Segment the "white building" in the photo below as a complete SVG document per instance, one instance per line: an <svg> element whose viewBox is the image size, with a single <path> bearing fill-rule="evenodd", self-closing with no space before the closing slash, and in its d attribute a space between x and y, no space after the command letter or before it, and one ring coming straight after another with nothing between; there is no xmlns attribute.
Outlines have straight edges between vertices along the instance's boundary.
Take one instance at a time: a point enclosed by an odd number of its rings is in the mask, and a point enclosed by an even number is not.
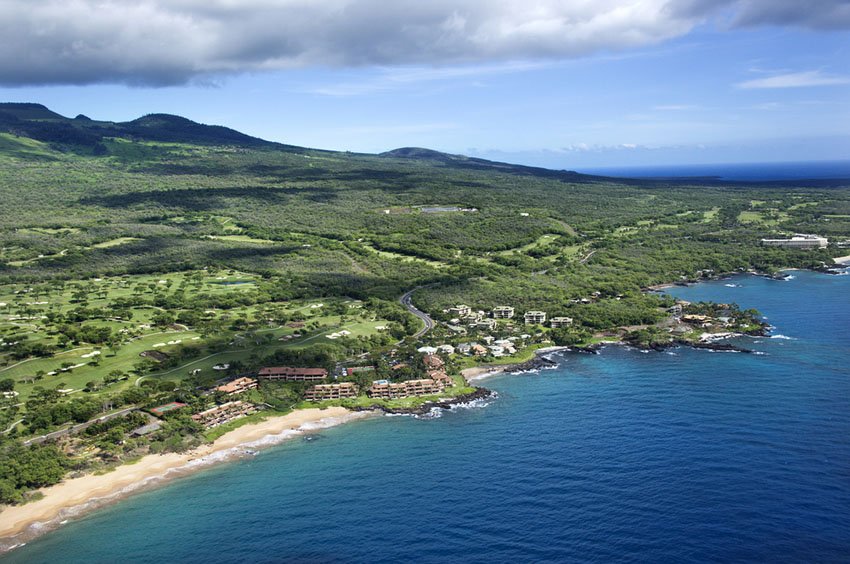
<svg viewBox="0 0 850 564"><path fill-rule="evenodd" d="M573 324L573 319L569 317L553 317L550 321L550 325L552 329L558 328L567 327Z"/></svg>
<svg viewBox="0 0 850 564"><path fill-rule="evenodd" d="M458 305L454 307L448 309L448 313L453 316L461 318L469 316L471 313L471 308L466 305Z"/></svg>
<svg viewBox="0 0 850 564"><path fill-rule="evenodd" d="M507 306L499 306L493 309L492 314L493 318L498 319L510 319L514 317L515 311L513 307Z"/></svg>
<svg viewBox="0 0 850 564"><path fill-rule="evenodd" d="M760 239L763 246L774 246L786 248L805 249L815 249L826 248L828 245L828 240L827 238L809 234L796 234L789 239Z"/></svg>
<svg viewBox="0 0 850 564"><path fill-rule="evenodd" d="M546 319L546 313L542 311L529 311L524 314L524 320L525 324L541 324L545 323Z"/></svg>

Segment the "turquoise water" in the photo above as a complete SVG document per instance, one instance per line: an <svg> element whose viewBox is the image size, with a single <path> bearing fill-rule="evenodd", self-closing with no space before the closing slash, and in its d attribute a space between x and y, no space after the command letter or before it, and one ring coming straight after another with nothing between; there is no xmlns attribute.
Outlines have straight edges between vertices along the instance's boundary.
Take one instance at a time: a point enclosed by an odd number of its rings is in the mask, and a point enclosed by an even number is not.
<svg viewBox="0 0 850 564"><path fill-rule="evenodd" d="M565 354L558 369L483 381L500 394L486 406L454 410L436 418L381 417L323 431L317 441L295 441L136 496L63 527L0 559L4 562L401 562L533 562L848 561L850 544L850 277L799 272L787 283L748 276L672 291L687 300L710 299L760 308L783 338L743 339L743 344L765 354L716 353L686 349L648 354L611 346L598 355Z"/></svg>

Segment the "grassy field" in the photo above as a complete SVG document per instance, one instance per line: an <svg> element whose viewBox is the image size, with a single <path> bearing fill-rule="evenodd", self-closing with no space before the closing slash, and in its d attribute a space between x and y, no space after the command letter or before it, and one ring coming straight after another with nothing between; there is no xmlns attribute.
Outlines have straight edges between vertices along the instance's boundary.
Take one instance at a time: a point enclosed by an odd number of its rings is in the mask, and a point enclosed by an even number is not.
<svg viewBox="0 0 850 564"><path fill-rule="evenodd" d="M109 328L121 338L114 344L68 344L49 357L14 360L7 345L23 337L27 342L59 346L59 328L49 320L54 316L72 313L80 308L108 311L118 300L132 298L167 302L169 298L189 292L222 299L257 294L258 277L243 272L225 270L104 278L50 285L0 285L0 375L0 379L13 378L20 401L25 401L36 386L71 390L73 394L81 393L89 381L101 384L105 376L117 371L124 375L122 380L102 387L99 392L112 392L137 384L141 379L136 369L145 351L155 351L177 358L186 356L188 350L194 350L190 357L174 366L144 374L143 378L179 380L198 369L205 376L221 376L212 366L238 361L249 363L280 350L306 348L316 344L372 337L385 330L390 322L375 317L354 300L339 298L274 302L205 310L203 317L208 324L218 324L215 331L190 330L179 323L159 328L152 321L164 308L149 306L128 308L132 319L100 317L86 321L84 325ZM294 328L266 320L272 311L280 315L299 315L306 327ZM237 320L241 328L230 327Z"/></svg>

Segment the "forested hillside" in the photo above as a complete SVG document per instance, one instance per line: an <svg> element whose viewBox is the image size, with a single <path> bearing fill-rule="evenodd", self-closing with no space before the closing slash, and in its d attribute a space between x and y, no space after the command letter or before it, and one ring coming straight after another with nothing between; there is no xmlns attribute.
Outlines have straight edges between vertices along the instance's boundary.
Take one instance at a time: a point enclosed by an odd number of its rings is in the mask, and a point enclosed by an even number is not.
<svg viewBox="0 0 850 564"><path fill-rule="evenodd" d="M418 149L401 149L376 156L311 150L264 142L223 127L199 125L179 117L153 114L128 123L96 122L82 116L70 120L32 103L0 105L0 279L6 282L189 270L217 266L257 273L286 287L293 296L393 297L414 286L438 283L416 297L423 306L435 310L455 301L479 302L483 307L506 301L525 307L551 306L597 291L610 296L632 293L649 284L694 277L704 270L723 271L817 265L840 251L799 252L759 247L758 239L774 233L814 232L837 239L850 237L850 191L839 182L819 187L711 183L686 185L622 181L485 161Z"/></svg>

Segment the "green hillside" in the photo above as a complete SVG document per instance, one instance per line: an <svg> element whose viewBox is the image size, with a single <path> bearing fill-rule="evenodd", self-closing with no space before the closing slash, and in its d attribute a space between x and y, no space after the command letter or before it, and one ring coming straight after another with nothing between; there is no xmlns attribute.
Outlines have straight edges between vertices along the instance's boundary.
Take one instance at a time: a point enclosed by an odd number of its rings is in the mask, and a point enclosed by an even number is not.
<svg viewBox="0 0 850 564"><path fill-rule="evenodd" d="M785 233L818 233L838 242L850 239L850 185L840 180L797 185L651 182L611 179L490 161L418 148L402 148L373 156L294 147L256 139L224 127L199 124L180 117L154 113L126 123L63 117L38 104L0 104L0 434L0 455L19 460L36 451L74 468L97 469L147 453L186 449L204 439L204 429L189 417L228 399L208 392L217 382L270 365L321 366L358 386L351 406L372 405L376 400L366 395L374 377L401 382L427 375L418 347L509 337L517 347L497 362L529 360L537 348L553 344L589 344L612 336L647 346L670 344L668 300L644 291L647 286L742 270L772 273L783 267L820 267L848 251L835 245L812 252L760 246L761 237ZM275 414L287 411L305 401L305 384L266 383L240 397ZM450 327L448 308L462 303L478 310L511 305L519 318L479 327L465 319L465 328ZM175 400L189 405L150 437L131 437L130 431L150 419L142 410ZM440 394L461 395L469 392L458 370L483 359L460 355L444 355L455 385ZM531 309L575 320L567 329L522 325L521 314ZM53 431L62 435L63 452L49 445L26 451L14 437L30 437ZM752 312L697 303L695 311L742 318L741 327L753 327ZM422 321L398 301L411 290L413 302L438 322L422 337ZM0 502L21 502L33 483L9 482L0 489ZM340 368L359 365L370 370L347 374ZM418 396L398 401L416 404L436 396ZM73 423L91 424L91 428L70 430Z"/></svg>

